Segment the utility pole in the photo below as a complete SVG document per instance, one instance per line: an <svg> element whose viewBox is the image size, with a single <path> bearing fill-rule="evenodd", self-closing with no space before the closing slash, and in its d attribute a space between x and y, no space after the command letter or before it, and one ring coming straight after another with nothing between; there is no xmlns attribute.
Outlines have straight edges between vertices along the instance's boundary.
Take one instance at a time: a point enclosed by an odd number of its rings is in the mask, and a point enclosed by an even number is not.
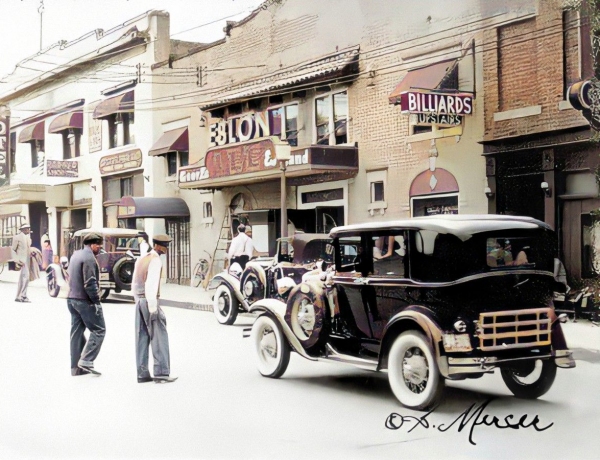
<svg viewBox="0 0 600 460"><path fill-rule="evenodd" d="M38 12L40 15L40 51L41 51L43 47L42 42L42 34L43 18L44 4L44 0L40 0L40 5L38 8Z"/></svg>

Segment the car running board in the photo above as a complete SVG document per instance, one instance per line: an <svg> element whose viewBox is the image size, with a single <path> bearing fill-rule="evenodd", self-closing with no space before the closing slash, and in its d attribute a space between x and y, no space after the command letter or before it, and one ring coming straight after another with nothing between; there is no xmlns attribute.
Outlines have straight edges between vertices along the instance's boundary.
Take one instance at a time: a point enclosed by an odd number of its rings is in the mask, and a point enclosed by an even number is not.
<svg viewBox="0 0 600 460"><path fill-rule="evenodd" d="M378 367L378 361L376 360L366 359L344 354L339 353L331 344L327 343L325 353L325 357L320 357L319 360L326 360L350 364L363 369L372 371L376 371Z"/></svg>

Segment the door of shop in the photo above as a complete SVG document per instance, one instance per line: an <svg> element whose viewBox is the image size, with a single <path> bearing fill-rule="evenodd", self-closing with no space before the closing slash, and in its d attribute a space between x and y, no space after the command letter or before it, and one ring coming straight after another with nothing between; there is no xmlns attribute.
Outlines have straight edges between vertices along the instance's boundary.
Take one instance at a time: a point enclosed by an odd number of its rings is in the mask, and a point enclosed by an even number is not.
<svg viewBox="0 0 600 460"><path fill-rule="evenodd" d="M179 220L166 220L166 226L168 235L173 239L169 246L169 250L167 254L167 282L171 283L184 285L190 283L190 226L189 219L183 219Z"/></svg>

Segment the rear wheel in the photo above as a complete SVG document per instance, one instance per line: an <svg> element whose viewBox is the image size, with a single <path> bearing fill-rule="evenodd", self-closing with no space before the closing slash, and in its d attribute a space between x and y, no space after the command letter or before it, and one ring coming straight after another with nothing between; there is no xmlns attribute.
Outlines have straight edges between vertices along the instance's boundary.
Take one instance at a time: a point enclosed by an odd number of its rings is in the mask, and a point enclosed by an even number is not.
<svg viewBox="0 0 600 460"><path fill-rule="evenodd" d="M193 275L191 281L191 287L198 287L202 281L206 278L209 268L209 263L206 259L201 259L194 268Z"/></svg>
<svg viewBox="0 0 600 460"><path fill-rule="evenodd" d="M127 257L123 257L116 262L113 268L113 274L117 292L124 290L131 290L131 285L135 263L135 260L131 259Z"/></svg>
<svg viewBox="0 0 600 460"><path fill-rule="evenodd" d="M269 316L263 314L255 322L252 328L251 337L257 353L258 363L258 369L262 376L273 378L279 378L284 374L288 366L290 358L290 347L279 324Z"/></svg>
<svg viewBox="0 0 600 460"><path fill-rule="evenodd" d="M501 369L501 376L508 388L517 398L528 399L535 399L545 394L551 387L555 379L557 368L554 362L549 359L544 360L538 359Z"/></svg>
<svg viewBox="0 0 600 460"><path fill-rule="evenodd" d="M214 296L213 305L213 310L217 320L220 324L231 325L235 322L238 313L239 303L237 299L228 286L221 284L217 289Z"/></svg>
<svg viewBox="0 0 600 460"><path fill-rule="evenodd" d="M388 359L388 376L391 388L397 399L406 407L418 410L426 410L435 405L443 390L443 380L440 375L433 351L426 338L420 331L406 331L399 335L394 341L390 349Z"/></svg>

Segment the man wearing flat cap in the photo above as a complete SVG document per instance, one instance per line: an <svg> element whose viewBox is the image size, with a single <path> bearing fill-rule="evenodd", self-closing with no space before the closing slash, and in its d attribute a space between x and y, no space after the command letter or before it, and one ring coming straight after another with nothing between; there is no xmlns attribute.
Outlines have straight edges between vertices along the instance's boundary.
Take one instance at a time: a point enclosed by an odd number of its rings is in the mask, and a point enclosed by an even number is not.
<svg viewBox="0 0 600 460"><path fill-rule="evenodd" d="M31 243L30 232L30 225L24 222L20 227L20 232L13 237L12 248L15 254L15 259L20 267L20 274L18 283L17 294L15 300L17 302L30 302L27 296L27 290L29 282L29 278L30 274L29 269L29 264Z"/></svg>
<svg viewBox="0 0 600 460"><path fill-rule="evenodd" d="M178 377L170 377L170 360L168 336L166 325L166 318L159 304L160 286L162 271L162 263L160 256L167 253L167 248L172 239L168 235L160 234L153 237L153 249L145 255L141 255L135 265L132 281L132 289L136 305L136 316L135 320L136 336L136 359L138 384L153 381L157 383L169 383L175 381ZM149 347L151 347L154 363L154 378L150 374L148 364L149 360Z"/></svg>
<svg viewBox="0 0 600 460"><path fill-rule="evenodd" d="M102 247L103 239L102 235L93 232L84 236L83 240L84 248L80 250L75 251L69 263L68 271L69 277L69 293L67 301L68 308L71 315L71 338L70 342L71 362L71 372L73 376L88 374L101 375L94 368L94 362L100 351L105 335L105 324L102 307L100 302L99 269L96 257ZM84 334L86 327L90 332L87 342Z"/></svg>

